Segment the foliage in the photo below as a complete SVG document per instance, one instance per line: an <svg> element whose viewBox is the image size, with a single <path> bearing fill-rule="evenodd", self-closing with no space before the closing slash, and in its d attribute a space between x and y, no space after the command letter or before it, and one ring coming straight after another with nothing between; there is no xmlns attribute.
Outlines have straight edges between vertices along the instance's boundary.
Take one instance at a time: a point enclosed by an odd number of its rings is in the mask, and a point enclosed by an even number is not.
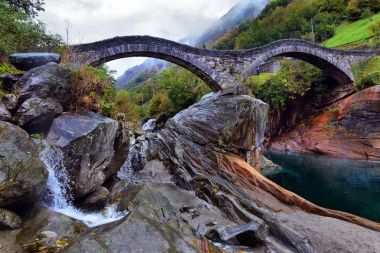
<svg viewBox="0 0 380 253"><path fill-rule="evenodd" d="M169 111L169 99L168 94L164 93L158 93L154 95L150 101L148 107L148 113L149 117L152 117L157 118L165 114Z"/></svg>
<svg viewBox="0 0 380 253"><path fill-rule="evenodd" d="M44 11L43 4L44 6L44 0L5 0L5 1L8 5L17 9L23 12L32 17L33 17L37 16L38 12L43 11Z"/></svg>
<svg viewBox="0 0 380 253"><path fill-rule="evenodd" d="M194 103L198 99L203 95L206 89L199 89L199 86L205 85L202 81L193 74L191 72L180 69L174 67L160 73L159 76L158 81L160 89L167 93L169 98L169 114L173 114L182 110Z"/></svg>
<svg viewBox="0 0 380 253"><path fill-rule="evenodd" d="M263 85L263 84L277 74L275 73L262 73L258 75L253 75L248 77L244 82L244 86L245 85L248 87L252 87L256 85L259 86Z"/></svg>
<svg viewBox="0 0 380 253"><path fill-rule="evenodd" d="M14 52L37 51L43 50L46 51L60 51L62 48L62 38L56 34L51 34L46 31L46 26L41 22L32 18L31 16L14 8L9 6L0 0L0 55L7 55Z"/></svg>
<svg viewBox="0 0 380 253"><path fill-rule="evenodd" d="M380 0L295 0L291 1L285 0L273 0L265 7L257 19L253 19L242 23L238 28L223 36L218 40L214 46L217 49L244 49L258 47L280 39L291 38L300 38L310 40L314 38L317 43L327 40L339 32L336 27L344 22L351 22L362 18L366 18L376 13L380 10ZM368 36L368 26L362 31L354 31L354 35L350 41L355 40L355 33L361 33L360 37L367 38ZM348 38L353 34L348 32L343 35ZM311 32L314 31L314 36Z"/></svg>
<svg viewBox="0 0 380 253"><path fill-rule="evenodd" d="M145 119L154 117L155 118L163 115L170 116L184 109L198 100L205 94L211 91L209 87L192 73L178 66L171 65L166 70L156 73L146 80L134 87L128 89L132 102L138 105L140 118Z"/></svg>
<svg viewBox="0 0 380 253"><path fill-rule="evenodd" d="M380 56L376 56L371 58L364 62L360 63L353 67L353 71L355 79L356 88L360 90L370 86L376 85L380 85Z"/></svg>
<svg viewBox="0 0 380 253"><path fill-rule="evenodd" d="M13 66L9 64L5 63L0 63L0 75L7 74L19 74L23 73L23 72L17 69Z"/></svg>
<svg viewBox="0 0 380 253"><path fill-rule="evenodd" d="M122 119L126 121L131 122L133 127L137 128L140 117L139 112L139 107L133 100L128 92L124 90L117 92L114 87L114 83L115 81L112 76L112 72L107 67L103 66L97 68L87 66L74 70L69 79L70 87L70 101L67 106L70 111L84 111L88 110L100 112L104 115L117 119Z"/></svg>
<svg viewBox="0 0 380 253"><path fill-rule="evenodd" d="M258 98L270 104L271 108L275 110L280 109L285 109L288 102L306 94L316 83L320 83L323 77L322 72L316 69L309 64L299 61L291 60L289 61L283 61L282 66L279 71L273 74L264 76L266 77L259 79L250 77L246 83L251 89L254 95Z"/></svg>
<svg viewBox="0 0 380 253"><path fill-rule="evenodd" d="M118 114L123 114L125 122L126 121L131 122L133 127L136 129L140 118L139 113L139 109L138 105L133 102L131 98L129 93L125 90L120 90L116 95L113 108L112 109L112 113L113 117L117 117Z"/></svg>
<svg viewBox="0 0 380 253"><path fill-rule="evenodd" d="M74 70L70 77L69 81L70 85L70 101L68 107L72 110L78 111L85 110L103 111L107 114L109 114L112 108L111 104L115 95L115 91L113 85L113 81L110 76L108 72L107 68L103 67L97 68L86 66L78 69Z"/></svg>

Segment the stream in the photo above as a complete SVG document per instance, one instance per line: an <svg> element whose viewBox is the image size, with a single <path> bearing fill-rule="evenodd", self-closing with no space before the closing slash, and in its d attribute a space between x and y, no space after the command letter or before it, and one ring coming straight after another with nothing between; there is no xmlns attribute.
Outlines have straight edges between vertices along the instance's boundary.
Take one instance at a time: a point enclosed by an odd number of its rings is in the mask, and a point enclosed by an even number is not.
<svg viewBox="0 0 380 253"><path fill-rule="evenodd" d="M116 207L112 205L108 206L101 212L87 212L74 206L72 196L70 195L69 180L70 180L63 162L62 155L60 151L45 144L43 149L40 154L40 158L44 163L48 171L48 177L46 189L43 195L43 202L46 207L53 211L67 216L80 221L90 227L94 227L116 221L121 219L127 215L127 212L120 212L116 211Z"/></svg>
<svg viewBox="0 0 380 253"><path fill-rule="evenodd" d="M263 174L276 183L285 188L322 207L348 212L380 223L380 162L361 161L345 159L340 159L317 155L266 151L265 156L281 167L268 171L263 171Z"/></svg>

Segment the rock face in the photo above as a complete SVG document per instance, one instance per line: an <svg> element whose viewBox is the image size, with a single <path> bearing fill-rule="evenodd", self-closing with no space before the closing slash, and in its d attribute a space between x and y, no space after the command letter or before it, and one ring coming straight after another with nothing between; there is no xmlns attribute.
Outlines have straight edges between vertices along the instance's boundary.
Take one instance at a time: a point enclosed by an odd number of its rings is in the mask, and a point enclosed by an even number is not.
<svg viewBox="0 0 380 253"><path fill-rule="evenodd" d="M5 91L10 92L14 90L15 89L15 85L17 82L22 76L22 74L17 74L13 75L3 74L5 75L0 75L0 82L2 86L2 87Z"/></svg>
<svg viewBox="0 0 380 253"><path fill-rule="evenodd" d="M21 227L21 218L14 213L10 211L3 209L0 208L0 229L17 229Z"/></svg>
<svg viewBox="0 0 380 253"><path fill-rule="evenodd" d="M104 172L104 173L107 179L108 178L116 174L120 169L126 160L127 159L130 146L130 136L131 132L130 128L126 123L120 122L119 121L119 126L117 132L114 144L114 150L115 152L110 163L107 167Z"/></svg>
<svg viewBox="0 0 380 253"><path fill-rule="evenodd" d="M17 105L17 97L13 94L5 94L1 99L1 103L5 106L7 110L12 111L16 109Z"/></svg>
<svg viewBox="0 0 380 253"><path fill-rule="evenodd" d="M361 159L380 160L380 86L378 85L366 89L356 93L340 101L326 109L315 117L312 117L300 124L291 131L271 140L270 148L276 150L306 152L315 152L334 156Z"/></svg>
<svg viewBox="0 0 380 253"><path fill-rule="evenodd" d="M32 203L39 199L41 193L45 186L47 178L47 171L43 163L39 160L37 147L26 132L18 127L9 123L0 121L0 207L20 205L24 205Z"/></svg>
<svg viewBox="0 0 380 253"><path fill-rule="evenodd" d="M50 128L52 122L55 117L62 114L63 110L62 106L57 100L49 98L44 99L40 98L30 98L23 103L18 109L16 115L17 120L19 125L25 129L30 133L46 133Z"/></svg>
<svg viewBox="0 0 380 253"><path fill-rule="evenodd" d="M167 122L166 127L175 131L190 140L198 144L231 151L238 154L238 150L250 150L260 145L264 136L266 118L269 109L268 105L259 100L253 99L247 96L226 96L221 99L217 97L211 97L200 101L188 109L181 112Z"/></svg>
<svg viewBox="0 0 380 253"><path fill-rule="evenodd" d="M260 124L256 124L260 117L266 113L267 107L264 103L245 96L214 96L201 101L178 114L167 122L164 128L156 132L146 134L143 138L139 138L131 150L125 171L118 173L120 177L129 179L139 184L144 183L150 178L151 182L159 184L161 180L167 183L169 178L162 175L168 170L171 176L170 181L179 187L194 193L194 199L199 198L221 211L224 218L223 222L218 220L210 221L199 206L195 205L185 206L181 209L191 227L201 235L213 241L234 245L238 247L244 245L256 250L271 250L275 252L293 251L298 252L314 252L311 237L299 232L294 226L283 221L297 215L304 210L320 215L328 216L355 223L379 231L379 224L345 213L326 209L316 206L296 195L283 189L261 175L252 167L244 161L246 149L257 145L258 134L261 130ZM124 184L124 190L126 196L135 196L136 187L131 184ZM127 202L125 197L121 197L122 201L116 201L121 209L132 206ZM158 166L152 167L152 163L158 160L162 162L163 169L155 170ZM117 195L113 191L111 195L113 203L116 196L123 195L123 191L117 190ZM250 121L253 127L246 129L245 120ZM327 222L328 218L317 216L320 221ZM217 137L222 136L218 141L212 140L212 136ZM265 231L267 227L271 232L269 236ZM318 227L312 228L307 228L318 232ZM197 223L198 216L202 222ZM217 117L218 113L224 121ZM280 211L284 216L278 215ZM171 195L168 199L175 198Z"/></svg>
<svg viewBox="0 0 380 253"><path fill-rule="evenodd" d="M63 157L64 165L68 172L73 183L72 188L72 193L75 198L78 198L95 191L106 179L105 170L110 163L114 155L114 145L118 127L118 123L111 119L103 117L94 113L88 113L78 114L66 113L55 119L49 132L47 138L48 144L61 150Z"/></svg>
<svg viewBox="0 0 380 253"><path fill-rule="evenodd" d="M20 104L21 103L30 98L54 98L58 100L62 105L69 100L68 95L68 91L69 87L68 78L71 72L69 68L59 65L55 63L49 63L47 64L30 70L17 82L16 86L20 89L20 93L18 99Z"/></svg>
<svg viewBox="0 0 380 253"><path fill-rule="evenodd" d="M109 202L110 198L110 193L107 188L103 187L99 187L95 192L91 193L87 196L85 198L83 201L80 201L80 208L84 208L83 209L92 211L96 210L100 210L104 208Z"/></svg>
<svg viewBox="0 0 380 253"><path fill-rule="evenodd" d="M1 103L0 104L0 121L11 121L12 117L11 113L7 110L6 106Z"/></svg>
<svg viewBox="0 0 380 253"><path fill-rule="evenodd" d="M51 53L16 53L9 56L10 60L10 61L13 66L20 70L27 71L34 68L39 67L46 64L51 62L58 63L60 62L61 58L59 54Z"/></svg>

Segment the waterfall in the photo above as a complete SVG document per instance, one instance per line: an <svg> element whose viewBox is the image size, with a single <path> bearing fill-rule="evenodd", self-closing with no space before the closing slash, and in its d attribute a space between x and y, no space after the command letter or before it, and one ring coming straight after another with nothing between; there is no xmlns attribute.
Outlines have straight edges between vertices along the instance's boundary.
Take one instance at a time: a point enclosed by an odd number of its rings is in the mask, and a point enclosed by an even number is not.
<svg viewBox="0 0 380 253"><path fill-rule="evenodd" d="M48 177L46 189L43 195L43 202L46 207L53 211L67 216L80 221L90 227L94 227L116 221L126 216L128 212L116 212L116 206L112 205L108 206L101 212L86 212L75 207L73 203L73 198L70 193L69 182L70 179L63 163L63 153L58 149L44 144L44 147L40 153L40 158L45 165L48 171Z"/></svg>
<svg viewBox="0 0 380 253"><path fill-rule="evenodd" d="M265 138L266 123L267 121L268 114L269 108L265 103L261 102L258 102L256 108L256 128L255 145L254 149L260 148Z"/></svg>

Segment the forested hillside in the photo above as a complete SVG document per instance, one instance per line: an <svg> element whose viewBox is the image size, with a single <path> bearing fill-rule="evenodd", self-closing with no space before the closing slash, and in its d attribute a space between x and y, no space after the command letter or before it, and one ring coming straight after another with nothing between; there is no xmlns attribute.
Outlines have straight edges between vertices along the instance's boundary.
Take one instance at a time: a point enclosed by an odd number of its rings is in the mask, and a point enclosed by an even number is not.
<svg viewBox="0 0 380 253"><path fill-rule="evenodd" d="M270 2L257 19L248 20L235 29L218 40L214 47L216 49L245 49L264 45L279 39L290 38L298 38L313 41L320 43L334 36L336 27L345 22L352 22L360 19L367 18L380 11L380 0L319 0L274 0Z"/></svg>

